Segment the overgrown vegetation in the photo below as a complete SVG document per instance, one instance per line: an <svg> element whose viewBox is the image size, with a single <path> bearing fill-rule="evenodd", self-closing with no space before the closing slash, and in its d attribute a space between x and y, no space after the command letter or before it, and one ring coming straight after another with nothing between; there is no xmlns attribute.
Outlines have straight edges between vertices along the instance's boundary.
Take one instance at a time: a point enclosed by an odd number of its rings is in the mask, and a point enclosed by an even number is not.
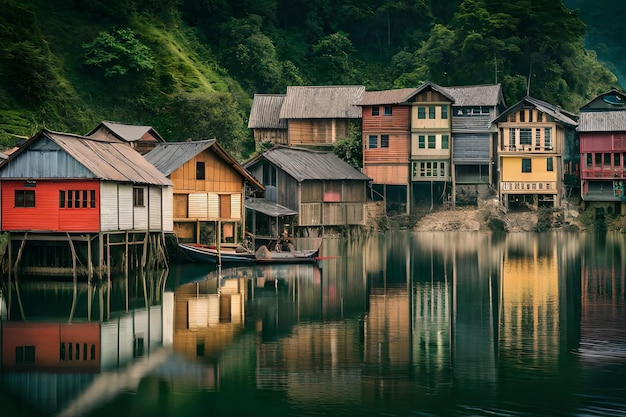
<svg viewBox="0 0 626 417"><path fill-rule="evenodd" d="M497 0L450 0L445 2L352 0L227 2L223 0L84 0L60 4L47 0L0 0L0 147L7 148L43 127L74 133L86 133L103 120L154 126L168 141L216 138L239 159L247 158L256 148L246 124L253 93L284 93L288 85L364 84L369 90L417 86L428 80L444 85L475 84L501 82L507 103L515 103L530 89L530 95L573 111L599 93L617 86L616 78L598 62L594 53L583 49L584 25L579 15L566 9L560 0L527 0L520 2ZM359 151L352 136L339 144L336 151L354 164ZM598 30L592 33L598 38L612 32ZM574 7L582 5L581 0L568 0Z"/></svg>

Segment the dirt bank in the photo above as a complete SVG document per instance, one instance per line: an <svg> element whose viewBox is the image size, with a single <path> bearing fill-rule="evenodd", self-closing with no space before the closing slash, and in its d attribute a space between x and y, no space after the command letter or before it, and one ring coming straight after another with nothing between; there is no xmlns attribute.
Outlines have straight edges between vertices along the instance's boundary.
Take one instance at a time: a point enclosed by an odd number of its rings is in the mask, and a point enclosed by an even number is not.
<svg viewBox="0 0 626 417"><path fill-rule="evenodd" d="M515 212L505 212L494 202L483 203L479 208L465 207L448 210L441 210L422 214L414 227L414 231L491 231L490 224L496 223L507 232L513 233L518 232L529 232L537 230L540 212L531 210ZM567 212L567 221L558 222L559 216L553 216L554 222L549 228L580 228L576 221L576 213Z"/></svg>

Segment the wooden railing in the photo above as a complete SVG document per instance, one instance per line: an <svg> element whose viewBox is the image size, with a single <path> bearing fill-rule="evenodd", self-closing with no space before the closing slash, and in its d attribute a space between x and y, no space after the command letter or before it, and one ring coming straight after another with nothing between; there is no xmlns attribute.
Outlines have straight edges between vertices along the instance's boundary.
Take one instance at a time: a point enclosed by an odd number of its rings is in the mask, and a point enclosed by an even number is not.
<svg viewBox="0 0 626 417"><path fill-rule="evenodd" d="M326 226L335 225L361 225L365 223L364 207L364 203L350 203L341 202L337 203L303 203L300 205L299 226L313 226L322 225Z"/></svg>

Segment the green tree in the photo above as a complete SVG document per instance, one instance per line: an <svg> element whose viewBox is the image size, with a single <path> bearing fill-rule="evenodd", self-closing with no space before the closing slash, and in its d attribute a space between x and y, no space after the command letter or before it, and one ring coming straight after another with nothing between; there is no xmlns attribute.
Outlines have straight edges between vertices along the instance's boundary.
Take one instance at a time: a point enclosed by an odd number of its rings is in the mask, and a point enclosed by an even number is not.
<svg viewBox="0 0 626 417"><path fill-rule="evenodd" d="M333 149L334 154L354 167L358 169L362 168L363 164L362 139L361 126L357 123L352 123L349 128L349 137L340 139L334 144Z"/></svg>
<svg viewBox="0 0 626 417"><path fill-rule="evenodd" d="M115 77L122 76L132 71L140 71L153 70L155 63L154 58L149 48L138 40L131 29L114 29L111 33L107 32L100 32L98 36L92 41L83 45L84 53L84 64L88 66L94 66L103 69L105 77Z"/></svg>
<svg viewBox="0 0 626 417"><path fill-rule="evenodd" d="M312 46L313 71L316 76L310 76L323 84L349 84L353 83L356 77L357 73L355 64L356 60L353 56L355 49L347 34L339 32L324 37Z"/></svg>

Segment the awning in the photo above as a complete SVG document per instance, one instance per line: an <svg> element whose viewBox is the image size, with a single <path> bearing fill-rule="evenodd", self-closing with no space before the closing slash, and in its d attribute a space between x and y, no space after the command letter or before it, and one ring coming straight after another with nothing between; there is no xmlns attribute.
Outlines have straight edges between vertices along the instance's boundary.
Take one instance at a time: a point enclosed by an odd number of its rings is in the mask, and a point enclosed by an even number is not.
<svg viewBox="0 0 626 417"><path fill-rule="evenodd" d="M245 207L252 210L260 212L273 217L286 216L299 214L295 211L286 207L265 199L259 198L250 198L245 200Z"/></svg>

